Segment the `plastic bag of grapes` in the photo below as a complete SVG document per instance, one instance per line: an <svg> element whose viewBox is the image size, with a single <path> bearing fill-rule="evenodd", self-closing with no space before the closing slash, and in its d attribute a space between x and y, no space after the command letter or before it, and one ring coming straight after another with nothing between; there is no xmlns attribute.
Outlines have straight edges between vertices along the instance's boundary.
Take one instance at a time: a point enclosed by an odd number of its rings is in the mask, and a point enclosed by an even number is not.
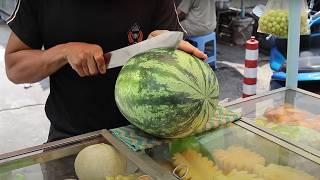
<svg viewBox="0 0 320 180"><path fill-rule="evenodd" d="M268 0L265 11L259 20L259 25L258 32L270 34L283 38L287 38L288 34L288 17L289 1L291 0ZM300 27L301 31L301 35L304 35L309 34L308 17L308 12L307 3L305 0L301 0L302 4L301 17L301 25Z"/></svg>

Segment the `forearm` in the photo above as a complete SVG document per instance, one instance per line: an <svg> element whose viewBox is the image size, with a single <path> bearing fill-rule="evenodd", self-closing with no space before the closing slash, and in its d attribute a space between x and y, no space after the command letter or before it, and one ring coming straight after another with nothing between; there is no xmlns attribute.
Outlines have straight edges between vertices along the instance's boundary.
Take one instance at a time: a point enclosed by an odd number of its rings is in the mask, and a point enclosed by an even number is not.
<svg viewBox="0 0 320 180"><path fill-rule="evenodd" d="M22 50L6 54L6 70L8 78L13 82L17 84L22 83L32 83L37 82L47 77L55 72L67 63L67 61L64 55L64 45L59 45L47 50Z"/></svg>

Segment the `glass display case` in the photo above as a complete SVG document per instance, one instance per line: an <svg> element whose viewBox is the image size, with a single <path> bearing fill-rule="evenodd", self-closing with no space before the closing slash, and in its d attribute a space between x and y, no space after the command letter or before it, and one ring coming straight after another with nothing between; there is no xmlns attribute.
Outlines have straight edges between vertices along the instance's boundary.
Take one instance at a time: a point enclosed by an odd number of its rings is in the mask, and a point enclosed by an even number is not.
<svg viewBox="0 0 320 180"><path fill-rule="evenodd" d="M181 179L216 179L301 179L320 179L320 170L319 144L317 122L320 98L316 95L301 90L279 89L260 96L256 96L232 102L225 105L230 110L241 113L243 118L226 126L194 136L176 140L142 151L134 152L108 131L104 130L83 135L14 152L0 155L0 179L8 180L78 179L75 172L75 157L86 147L96 144L104 143L112 146L127 158L128 165L127 170L123 175L140 173L140 179L158 179L162 180ZM315 133L313 134L303 129L309 129ZM282 128L277 129L278 125Z"/></svg>
<svg viewBox="0 0 320 180"><path fill-rule="evenodd" d="M225 127L200 135L195 138L200 144L200 149L190 147L177 153L173 154L169 144L162 145L146 151L146 154L165 169L173 173L179 179L209 179L214 176L218 179L271 179L319 179L320 175L320 168L319 159L307 155L302 153L298 154L293 148L282 144L278 144L268 139L246 129L237 124Z"/></svg>
<svg viewBox="0 0 320 180"><path fill-rule="evenodd" d="M229 109L241 113L243 118L240 120L247 124L257 128L262 131L277 137L282 140L299 147L304 150L319 157L320 157L320 96L303 90L280 89L276 91L263 95L250 98L244 101L233 102L228 105Z"/></svg>
<svg viewBox="0 0 320 180"><path fill-rule="evenodd" d="M194 137L199 144L200 148L194 148L196 143L191 143L189 139L182 143L190 144L189 147L200 153L196 154L186 147L182 153L183 146L180 148L181 152L174 154L175 149L180 149L171 144L163 145L146 151L146 154L165 168L173 173L179 179L187 179L191 176L197 177L201 176L200 180L213 176L218 177L218 179L252 179L256 178L269 179L320 179L320 160L319 151L320 141L317 123L319 123L318 116L320 112L319 106L320 102L320 96L298 89L295 90L283 88L265 94L231 102L224 106L235 112L241 113L242 117L240 120L227 127L223 127Z"/></svg>
<svg viewBox="0 0 320 180"><path fill-rule="evenodd" d="M0 155L0 179L3 180L60 180L67 180L78 179L78 178L75 172L75 159L79 152L87 146L103 143L111 145L127 158L127 168L126 172L123 176L131 174L139 174L138 179L148 180L159 179L177 179L168 172L161 170L160 166L143 154L130 151L127 147L116 139L106 130L99 131L58 141L22 150L6 154Z"/></svg>

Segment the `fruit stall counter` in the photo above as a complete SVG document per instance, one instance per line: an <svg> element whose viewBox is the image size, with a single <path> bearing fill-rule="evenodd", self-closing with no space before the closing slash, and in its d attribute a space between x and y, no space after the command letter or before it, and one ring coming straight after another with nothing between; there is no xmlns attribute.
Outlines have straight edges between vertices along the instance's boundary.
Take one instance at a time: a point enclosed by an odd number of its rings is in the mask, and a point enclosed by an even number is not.
<svg viewBox="0 0 320 180"><path fill-rule="evenodd" d="M319 115L320 113L320 96L298 89L289 89L283 88L265 94L231 102L224 106L229 109L242 115L241 119L228 126L195 136L173 141L168 144L156 147L146 151L146 154L175 175L181 179L212 179L213 176L217 179L262 179L271 180L286 179L290 180L295 179L320 179L320 123Z"/></svg>
<svg viewBox="0 0 320 180"><path fill-rule="evenodd" d="M246 180L255 179L276 180L280 179L297 180L320 180L320 145L318 119L320 100L319 96L301 90L281 89L258 96L231 102L224 106L233 111L241 113L243 118L235 122L211 131L181 139L172 140L142 151L135 152L106 130L99 131L11 153L0 155L0 180L84 179L122 180L157 179L164 180L177 179L210 180L214 179L223 180Z"/></svg>
<svg viewBox="0 0 320 180"><path fill-rule="evenodd" d="M18 151L0 155L0 180L75 180L79 179L88 180L135 180L176 179L173 175L161 169L161 167L143 154L131 151L123 144L116 139L106 130L94 132L66 139Z"/></svg>

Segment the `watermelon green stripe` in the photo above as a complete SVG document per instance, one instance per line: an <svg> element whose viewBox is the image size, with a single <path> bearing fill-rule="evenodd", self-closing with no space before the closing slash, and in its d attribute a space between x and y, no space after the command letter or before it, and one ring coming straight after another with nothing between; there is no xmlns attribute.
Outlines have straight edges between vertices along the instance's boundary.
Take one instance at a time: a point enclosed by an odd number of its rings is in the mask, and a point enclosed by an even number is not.
<svg viewBox="0 0 320 180"><path fill-rule="evenodd" d="M199 91L197 87L192 86L192 84L196 84L194 83L188 83L189 81L185 79L179 79L178 76L172 72L171 72L164 68L159 69L158 67L153 67L155 66L150 67L142 66L140 64L141 71L145 71L158 72L155 74L165 74L167 78L168 77L176 78L192 87L196 90ZM179 71L181 71L181 75L179 77L189 77L191 82L196 82L197 85L198 83L197 78L194 77L190 72L185 69L184 69L177 63L173 64L173 63L169 65L172 66L174 66ZM130 67L130 64L128 67L128 71L131 71L131 69L137 68L135 64L134 66L136 67ZM151 64L156 62L154 62L150 61L149 63ZM177 73L177 71L174 72ZM197 61L199 61L198 59Z"/></svg>
<svg viewBox="0 0 320 180"><path fill-rule="evenodd" d="M178 70L183 74L181 75L185 75L191 82L196 82L193 84L197 85L197 88L201 88L197 78L187 69L183 68L182 66L177 63L175 66L176 69L177 67L177 71Z"/></svg>
<svg viewBox="0 0 320 180"><path fill-rule="evenodd" d="M183 68L181 67L179 63L181 61L171 61L174 63L168 65L171 66L173 65L175 69L176 68L181 71L182 74L180 75L184 75L180 77L184 77L189 74L189 75L191 74L192 76L192 73L189 72L189 69ZM189 58L193 58L191 59L196 60L191 56L187 57ZM196 61L192 62L194 61L190 61L190 63L195 63ZM191 81L193 81L196 79L191 79ZM199 60L197 59L198 62ZM197 81L196 82L197 84Z"/></svg>
<svg viewBox="0 0 320 180"><path fill-rule="evenodd" d="M200 67L202 67L200 63L200 61L196 61L195 59L194 63L195 61L198 66L203 77L203 79L205 79L203 82L204 85L203 90L205 90L205 91L206 96L208 92L206 91L208 91L206 78L208 77L206 75L203 68Z"/></svg>
<svg viewBox="0 0 320 180"><path fill-rule="evenodd" d="M190 116L189 117L185 122L186 123L178 124L177 128L176 126L176 131L174 131L173 135L176 137L183 137L184 134L188 134L192 132L193 130L192 128L188 128L188 129L182 127L191 127L196 126L193 121L195 119L198 117L201 111L201 106L196 107L199 109L194 110L194 113Z"/></svg>
<svg viewBox="0 0 320 180"><path fill-rule="evenodd" d="M199 93L201 93L199 89L198 88L193 86L192 84L187 82L182 79L181 80L178 76L171 72L167 72L162 70L163 69L156 68L158 69L151 69L153 73L154 72L160 75L165 75L167 79L168 78L171 78L177 80L177 81L185 84L191 88Z"/></svg>
<svg viewBox="0 0 320 180"><path fill-rule="evenodd" d="M218 97L219 95L219 88L218 84L214 84L217 83L216 80L209 80L209 90L208 94L212 97Z"/></svg>
<svg viewBox="0 0 320 180"><path fill-rule="evenodd" d="M157 71L157 69L153 70L155 69L143 69L146 71ZM173 76L177 77L174 75L173 75ZM164 71L164 73L165 73L165 72ZM181 77L181 76L180 75L180 77ZM184 81L185 81L185 80L184 79ZM189 83L189 85L190 85L190 84Z"/></svg>
<svg viewBox="0 0 320 180"><path fill-rule="evenodd" d="M166 79L172 79L177 81L182 83L180 84L184 84L188 86L194 90L195 91L197 92L192 92L192 94L201 94L200 90L199 90L195 87L188 83L186 83L174 74L172 73L166 73L162 71L158 70L149 70L151 71L158 74L163 75L167 76L166 77ZM160 81L155 78L156 79L154 79L150 77L148 81L145 81L145 83L155 82L159 82ZM146 85L142 84L142 87L140 87L141 89L146 88ZM154 85L160 87L164 85L158 84L156 85ZM187 88L186 86L185 88Z"/></svg>
<svg viewBox="0 0 320 180"><path fill-rule="evenodd" d="M142 130L150 134L161 137L169 138L184 137L204 127L213 113L218 102L218 96L219 92L218 82L214 73L210 67L205 63L194 57L184 52L173 49L153 49L153 50L140 54L132 58L122 69L118 77L115 89L115 98L120 111L130 122Z"/></svg>

